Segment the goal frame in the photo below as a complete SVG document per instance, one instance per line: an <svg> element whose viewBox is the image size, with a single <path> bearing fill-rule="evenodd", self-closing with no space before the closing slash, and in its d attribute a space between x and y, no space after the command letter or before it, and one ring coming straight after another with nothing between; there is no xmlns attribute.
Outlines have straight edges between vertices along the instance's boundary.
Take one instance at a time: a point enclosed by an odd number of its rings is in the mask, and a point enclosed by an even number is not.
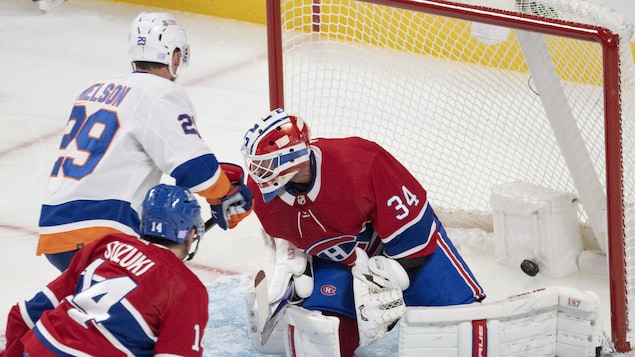
<svg viewBox="0 0 635 357"><path fill-rule="evenodd" d="M627 308L626 269L624 240L625 234L624 214L622 158L621 136L622 116L620 104L619 35L606 28L578 23L570 22L478 6L452 3L441 0L360 0L364 2L399 8L412 11L522 30L598 43L602 49L602 65L604 113L606 176L607 223L607 252L610 264L610 304L612 341L618 353L632 350L630 344L627 340ZM267 0L266 8L267 28L269 85L270 109L284 108L284 88L281 17L281 0ZM313 0L312 32L320 32L320 0Z"/></svg>

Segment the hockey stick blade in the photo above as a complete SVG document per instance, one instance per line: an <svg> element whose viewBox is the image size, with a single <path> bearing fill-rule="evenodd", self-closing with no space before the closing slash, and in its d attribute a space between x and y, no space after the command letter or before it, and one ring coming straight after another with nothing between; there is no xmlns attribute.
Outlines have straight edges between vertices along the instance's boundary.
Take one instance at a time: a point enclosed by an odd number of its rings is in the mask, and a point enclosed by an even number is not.
<svg viewBox="0 0 635 357"><path fill-rule="evenodd" d="M261 269L256 275L254 279L254 285L256 300L258 307L258 324L262 333L262 328L263 328L270 314L269 305L268 288L268 284L265 272Z"/></svg>
<svg viewBox="0 0 635 357"><path fill-rule="evenodd" d="M280 319L288 307L294 292L294 285L293 280L291 280L285 292L278 305L274 311L265 323L261 333L261 345L264 345L268 340L272 333L276 327Z"/></svg>

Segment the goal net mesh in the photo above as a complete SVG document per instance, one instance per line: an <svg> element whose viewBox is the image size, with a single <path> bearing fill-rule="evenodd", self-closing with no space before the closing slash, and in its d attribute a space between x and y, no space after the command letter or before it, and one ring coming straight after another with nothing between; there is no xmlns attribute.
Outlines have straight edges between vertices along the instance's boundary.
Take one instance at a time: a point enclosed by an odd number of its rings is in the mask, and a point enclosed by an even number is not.
<svg viewBox="0 0 635 357"><path fill-rule="evenodd" d="M314 137L362 136L383 145L410 169L428 191L430 201L446 226L492 229L490 198L494 186L509 182L521 181L579 195L581 200L579 216L586 249L607 251L607 139L622 151L613 153L621 168L621 187L615 187L623 201L619 214L624 224L622 237L612 237L624 245L624 257L616 268L625 270L626 313L631 321L635 315L630 309L635 275L634 257L635 219L632 209L635 185L635 73L630 42L633 28L621 15L602 6L581 0L509 0L423 1L462 9L477 6L497 14L518 14L520 27L496 26L480 22L393 7L390 0L376 1L385 5L351 0L281 0L280 8L281 41L276 49L282 56L281 73L270 72L271 80L282 86L283 98L273 98L272 106L279 106L306 119ZM538 23L543 19L552 19L564 26L574 23L606 29L620 37L617 63L605 64L602 44L578 37L548 34ZM617 111L610 116L610 125L620 126L614 138L606 129L606 93L619 96ZM619 67L619 81L611 87L605 86L605 69L607 65ZM628 341L635 340L628 327L623 326Z"/></svg>

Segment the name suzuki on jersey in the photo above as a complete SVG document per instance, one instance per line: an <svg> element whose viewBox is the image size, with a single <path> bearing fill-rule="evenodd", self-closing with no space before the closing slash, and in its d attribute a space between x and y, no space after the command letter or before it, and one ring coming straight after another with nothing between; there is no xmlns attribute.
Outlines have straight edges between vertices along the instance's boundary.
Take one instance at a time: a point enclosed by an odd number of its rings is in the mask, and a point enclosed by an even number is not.
<svg viewBox="0 0 635 357"><path fill-rule="evenodd" d="M155 263L147 257L136 248L130 245L117 241L108 243L104 256L107 259L130 271L137 276L139 276L148 271Z"/></svg>

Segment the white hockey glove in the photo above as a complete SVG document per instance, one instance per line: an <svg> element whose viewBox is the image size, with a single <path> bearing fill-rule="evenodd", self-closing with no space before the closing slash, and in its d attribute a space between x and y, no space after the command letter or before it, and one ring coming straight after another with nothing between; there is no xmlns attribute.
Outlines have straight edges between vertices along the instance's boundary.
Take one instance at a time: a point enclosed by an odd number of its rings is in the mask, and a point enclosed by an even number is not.
<svg viewBox="0 0 635 357"><path fill-rule="evenodd" d="M364 250L356 247L356 261L352 269L354 294L358 328L360 337L360 345L365 345L385 335L392 328L405 312L405 305L402 292L409 287L409 278L404 268L395 260L382 256L376 256L369 258Z"/></svg>
<svg viewBox="0 0 635 357"><path fill-rule="evenodd" d="M311 257L286 240L278 238L271 238L275 249L275 261L269 282L269 294L270 304L278 301L284 293L291 279L293 279L295 288L294 299L303 299L308 297L312 294L313 288L313 274L311 261Z"/></svg>

